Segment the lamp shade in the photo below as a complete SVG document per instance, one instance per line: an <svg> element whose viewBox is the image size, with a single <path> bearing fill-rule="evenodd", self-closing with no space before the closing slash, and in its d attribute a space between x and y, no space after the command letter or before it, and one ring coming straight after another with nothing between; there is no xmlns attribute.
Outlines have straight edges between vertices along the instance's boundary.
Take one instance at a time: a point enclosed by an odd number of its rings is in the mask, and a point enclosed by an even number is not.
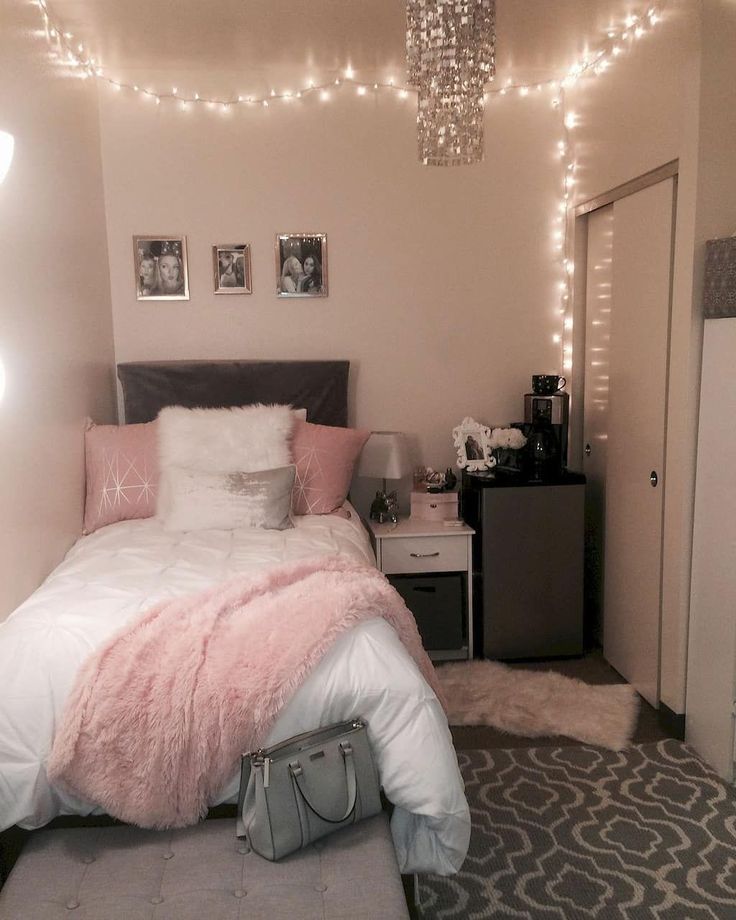
<svg viewBox="0 0 736 920"><path fill-rule="evenodd" d="M412 472L404 435L399 432L378 431L372 432L363 449L358 469L358 476L382 479L400 479Z"/></svg>

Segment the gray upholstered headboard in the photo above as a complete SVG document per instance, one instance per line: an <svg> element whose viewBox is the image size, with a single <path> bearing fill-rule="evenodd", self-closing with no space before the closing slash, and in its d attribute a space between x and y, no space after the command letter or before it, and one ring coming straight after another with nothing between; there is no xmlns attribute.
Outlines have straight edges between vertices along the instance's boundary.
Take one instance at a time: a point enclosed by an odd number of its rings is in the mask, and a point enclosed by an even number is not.
<svg viewBox="0 0 736 920"><path fill-rule="evenodd" d="M126 424L147 422L156 418L161 408L173 405L208 408L238 406L256 403L288 403L297 408L307 408L307 419L313 423L344 427L348 425L348 383L349 361L271 360L226 360L222 361L175 361L122 363L118 365L118 375L122 386Z"/></svg>

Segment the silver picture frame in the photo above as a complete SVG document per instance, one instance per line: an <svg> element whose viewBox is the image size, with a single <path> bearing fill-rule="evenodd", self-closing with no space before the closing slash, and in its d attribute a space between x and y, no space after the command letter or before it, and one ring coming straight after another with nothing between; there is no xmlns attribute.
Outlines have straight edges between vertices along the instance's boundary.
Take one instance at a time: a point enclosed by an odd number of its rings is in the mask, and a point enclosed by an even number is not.
<svg viewBox="0 0 736 920"><path fill-rule="evenodd" d="M212 246L214 294L252 294L251 257L251 244L241 243L239 244L217 244Z"/></svg>
<svg viewBox="0 0 736 920"><path fill-rule="evenodd" d="M189 300L187 243L185 235L135 235L133 238L135 287L137 300L168 301Z"/></svg>
<svg viewBox="0 0 736 920"><path fill-rule="evenodd" d="M275 249L276 265L276 291L278 296L283 298L294 297L308 298L328 296L327 251L327 236L323 233L281 233L276 235Z"/></svg>

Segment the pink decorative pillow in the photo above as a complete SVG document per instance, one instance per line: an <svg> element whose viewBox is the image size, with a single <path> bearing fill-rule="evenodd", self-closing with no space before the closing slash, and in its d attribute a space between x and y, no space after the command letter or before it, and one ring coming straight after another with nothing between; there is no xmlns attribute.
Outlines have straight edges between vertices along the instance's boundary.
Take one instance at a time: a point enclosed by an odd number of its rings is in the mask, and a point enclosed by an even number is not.
<svg viewBox="0 0 736 920"><path fill-rule="evenodd" d="M292 434L292 453L296 471L292 502L293 513L298 515L331 513L340 507L346 499L352 477L354 466L371 432L367 430L324 426L296 420Z"/></svg>
<svg viewBox="0 0 736 920"><path fill-rule="evenodd" d="M156 421L148 423L117 426L92 424L85 433L86 473L86 492L84 532L90 533L103 526L123 520L152 517L155 513L159 471L157 452Z"/></svg>

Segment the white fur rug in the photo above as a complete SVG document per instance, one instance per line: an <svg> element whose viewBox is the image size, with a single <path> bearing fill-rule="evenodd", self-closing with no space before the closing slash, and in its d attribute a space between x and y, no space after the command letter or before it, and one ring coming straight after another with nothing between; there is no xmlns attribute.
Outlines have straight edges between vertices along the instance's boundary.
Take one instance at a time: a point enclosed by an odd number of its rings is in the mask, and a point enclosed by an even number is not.
<svg viewBox="0 0 736 920"><path fill-rule="evenodd" d="M629 684L593 685L549 671L520 670L493 661L474 661L445 664L437 667L437 673L448 704L448 721L453 725L487 725L508 733L530 737L562 735L617 751L629 746L637 721L640 698Z"/></svg>

